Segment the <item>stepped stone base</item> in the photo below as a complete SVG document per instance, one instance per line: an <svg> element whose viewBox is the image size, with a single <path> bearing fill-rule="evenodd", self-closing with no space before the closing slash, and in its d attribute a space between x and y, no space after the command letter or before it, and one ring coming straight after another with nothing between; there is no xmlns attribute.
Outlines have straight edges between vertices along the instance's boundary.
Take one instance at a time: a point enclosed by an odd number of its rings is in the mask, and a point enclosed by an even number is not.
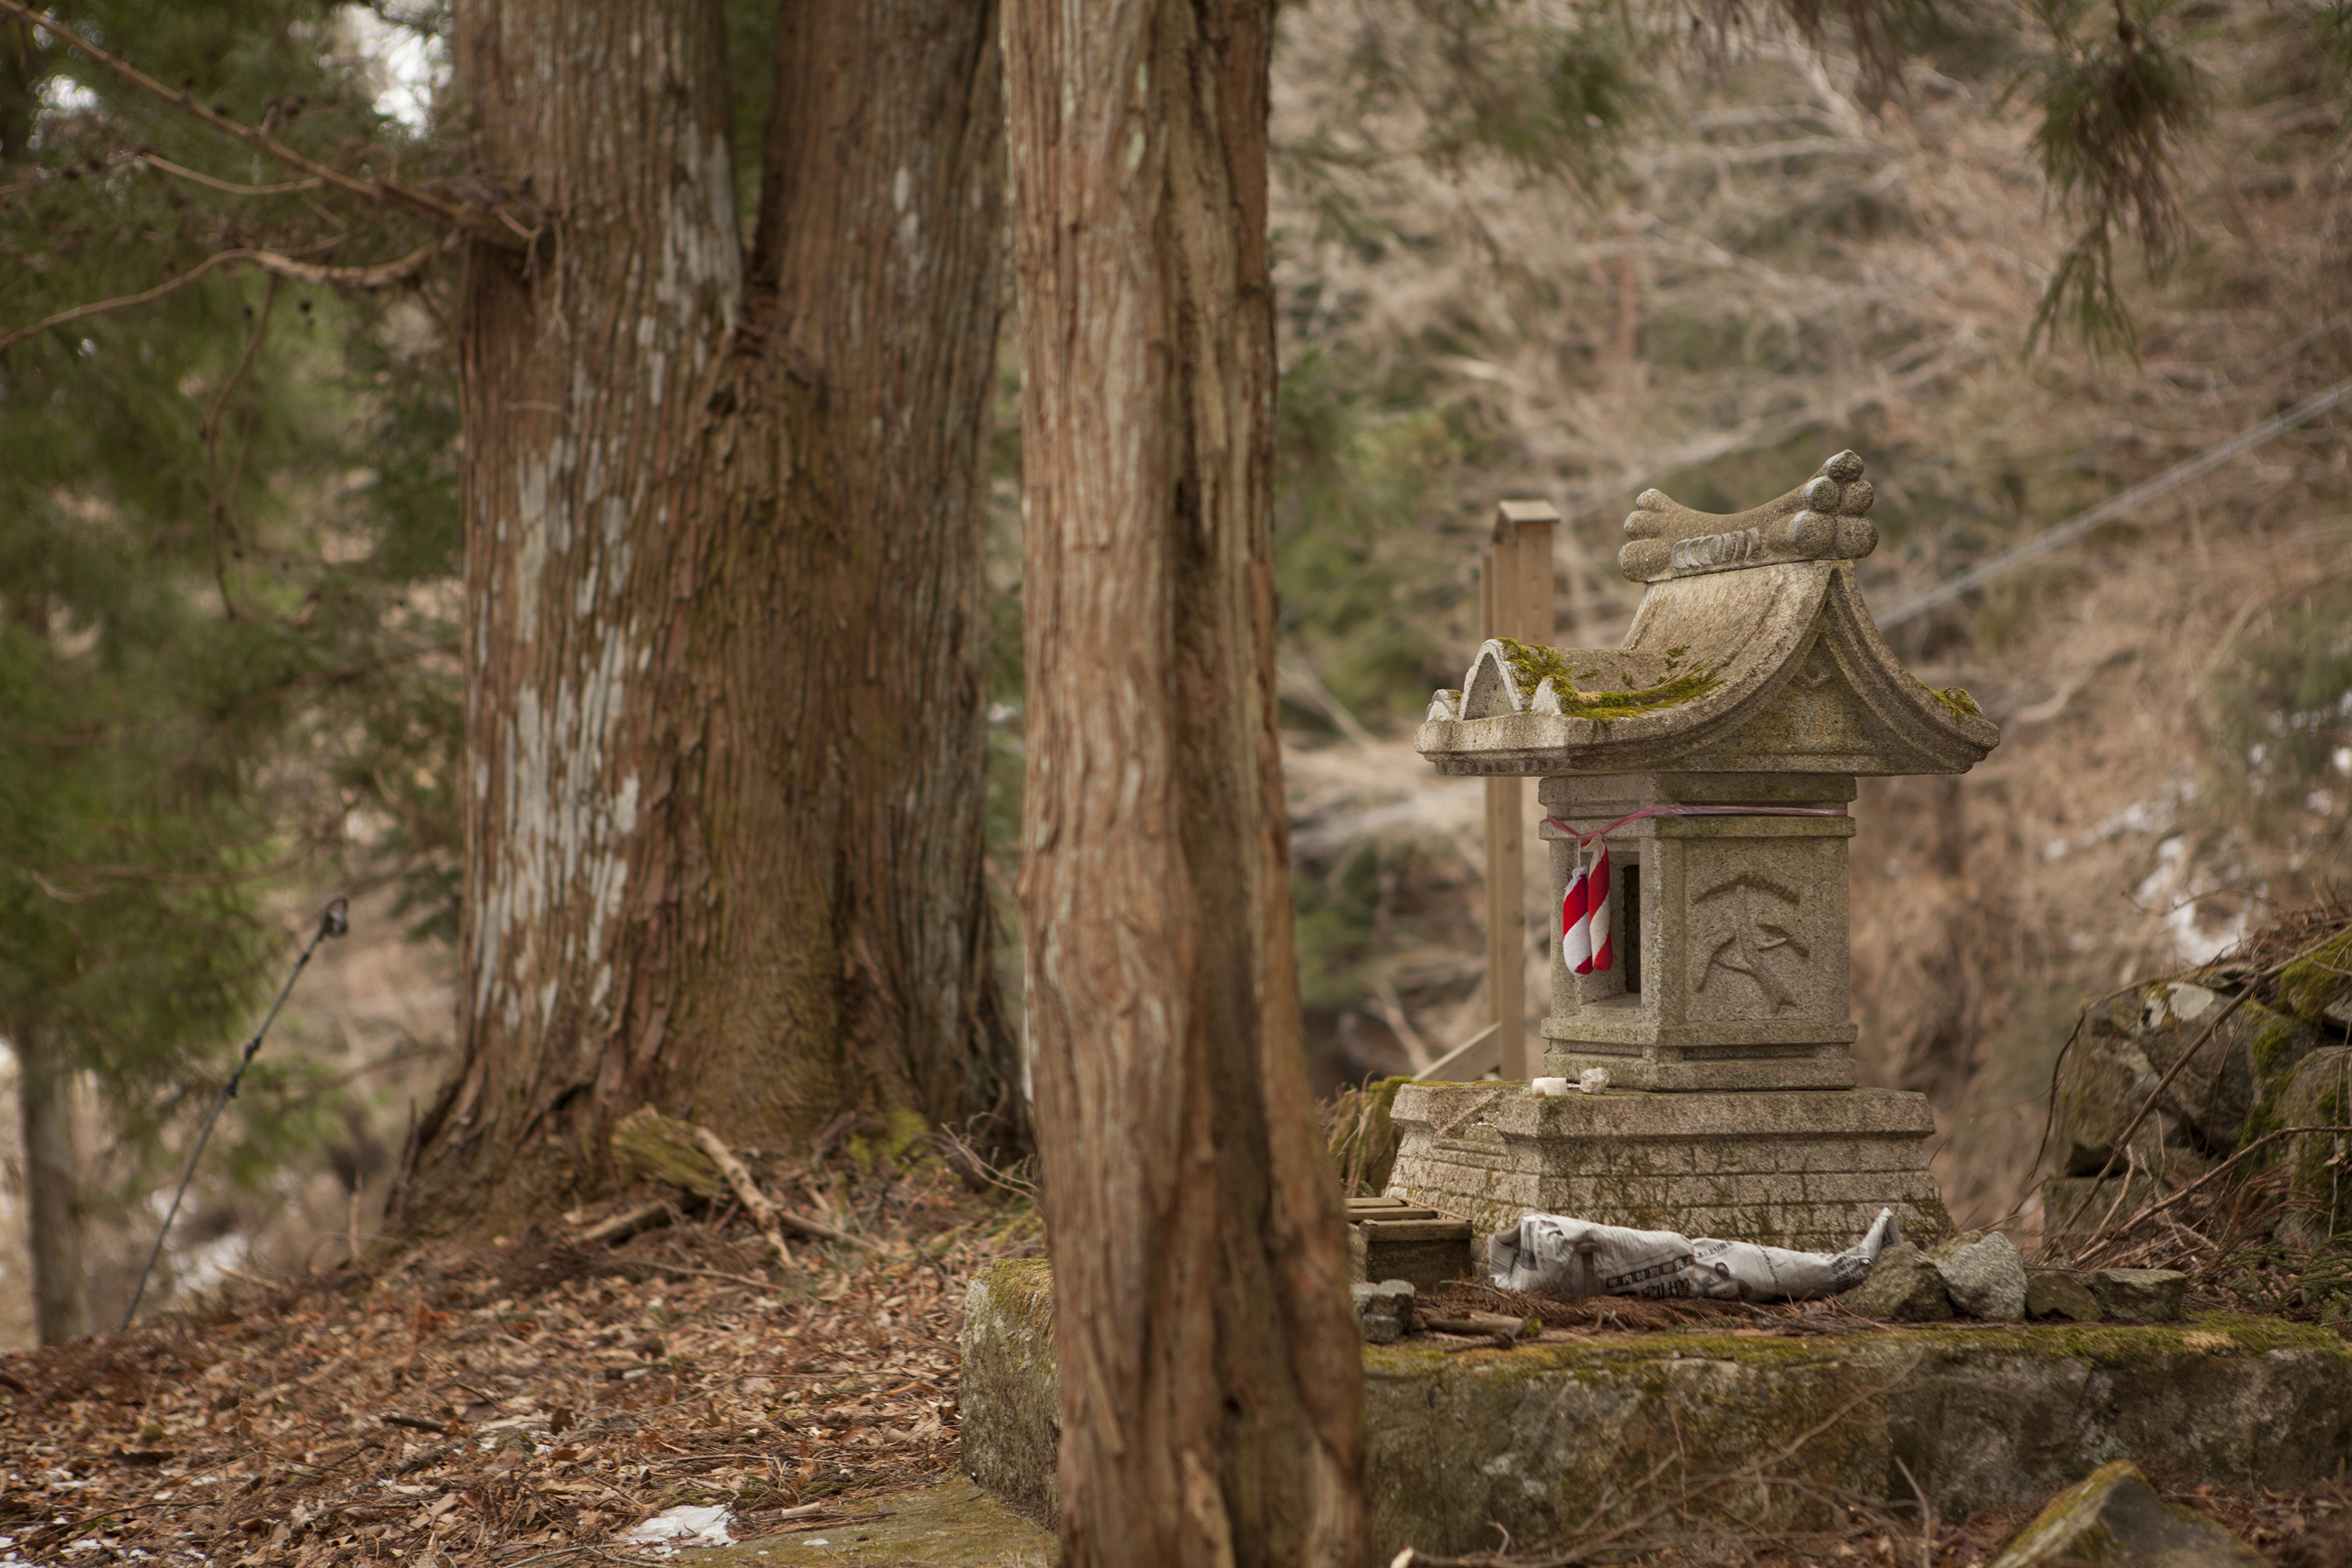
<svg viewBox="0 0 2352 1568"><path fill-rule="evenodd" d="M1519 1552L1671 1512L1748 1530L1821 1527L1838 1497L1908 1509L1921 1494L1945 1517L2032 1507L2103 1464L2123 1457L2241 1490L2318 1485L2352 1459L2352 1346L2328 1328L2212 1313L2176 1326L1938 1325L1779 1338L1687 1329L1593 1342L1550 1338L1510 1351L1448 1351L1423 1339L1365 1348L1370 1564L1385 1564L1406 1545L1437 1554L1491 1550L1501 1525ZM1054 1518L1058 1428L1051 1270L1041 1259L986 1265L969 1290L962 1345L962 1466L982 1488L1042 1522Z"/></svg>
<svg viewBox="0 0 2352 1568"><path fill-rule="evenodd" d="M1654 1047L1624 1055L1599 1048L1587 1042L1555 1041L1545 1050L1543 1074L1576 1079L1591 1068L1608 1070L1612 1087L1625 1089L1685 1093L1713 1090L1745 1092L1773 1089L1843 1089L1855 1087L1858 1073L1849 1049L1842 1045L1797 1047L1773 1052L1751 1047L1721 1055Z"/></svg>
<svg viewBox="0 0 2352 1568"><path fill-rule="evenodd" d="M1528 1213L1563 1214L1603 1223L1819 1250L1839 1250L1857 1240L1882 1206L1894 1208L1907 1238L1927 1241L1952 1228L1921 1146L1935 1126L1924 1096L1885 1089L1672 1093L1619 1092L1548 1099L1521 1083L1412 1084L1399 1089L1391 1113L1400 1142L1388 1194L1462 1216L1481 1234L1511 1227Z"/></svg>

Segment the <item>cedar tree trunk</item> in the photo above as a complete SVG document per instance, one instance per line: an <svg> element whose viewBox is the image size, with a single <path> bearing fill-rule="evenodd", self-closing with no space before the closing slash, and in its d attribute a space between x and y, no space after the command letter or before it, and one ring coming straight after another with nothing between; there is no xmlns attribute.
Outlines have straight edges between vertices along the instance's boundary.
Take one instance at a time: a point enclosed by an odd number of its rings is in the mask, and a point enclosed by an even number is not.
<svg viewBox="0 0 2352 1568"><path fill-rule="evenodd" d="M25 1215L30 1257L36 1329L42 1344L56 1344L87 1332L84 1268L78 1188L78 1161L72 1121L72 1065L51 1033L28 1023L9 1031L17 1059L21 1146L24 1159Z"/></svg>
<svg viewBox="0 0 2352 1568"><path fill-rule="evenodd" d="M1270 529L1274 348L1266 243L1266 102L1272 7L1265 0L1115 0L1081 10L1047 0L1008 0L1006 49L1023 305L1027 732L1023 887L1039 1144L1057 1296L1061 1534L1066 1565L1328 1564L1357 1568L1361 1558L1362 1380L1335 1185L1316 1151L1297 1001L1276 706Z"/></svg>
<svg viewBox="0 0 2352 1568"><path fill-rule="evenodd" d="M755 243L745 259L729 150L723 34L718 0L458 0L455 68L490 173L545 216L526 256L475 248L460 328L467 538L467 856L461 953L461 1061L411 1142L399 1209L412 1227L517 1221L605 1179L611 1122L647 1101L741 1142L778 1146L844 1108L911 1105L937 1121L1017 1107L1017 1065L995 1002L982 881L984 436L999 310L1002 87L993 6L960 0L878 0L785 8Z"/></svg>

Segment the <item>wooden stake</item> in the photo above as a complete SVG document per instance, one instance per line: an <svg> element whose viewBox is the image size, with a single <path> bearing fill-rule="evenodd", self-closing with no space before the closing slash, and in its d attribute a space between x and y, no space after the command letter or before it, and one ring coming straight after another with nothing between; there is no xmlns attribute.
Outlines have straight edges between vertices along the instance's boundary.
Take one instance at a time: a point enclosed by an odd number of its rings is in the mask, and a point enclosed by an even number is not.
<svg viewBox="0 0 2352 1568"><path fill-rule="evenodd" d="M1534 1074L1534 1055L1525 1025L1526 942L1525 794L1521 779L1511 777L1486 780L1486 962L1501 1079L1524 1081ZM1559 514L1548 501L1514 500L1499 504L1481 578L1482 636L1549 645L1555 636L1553 535Z"/></svg>

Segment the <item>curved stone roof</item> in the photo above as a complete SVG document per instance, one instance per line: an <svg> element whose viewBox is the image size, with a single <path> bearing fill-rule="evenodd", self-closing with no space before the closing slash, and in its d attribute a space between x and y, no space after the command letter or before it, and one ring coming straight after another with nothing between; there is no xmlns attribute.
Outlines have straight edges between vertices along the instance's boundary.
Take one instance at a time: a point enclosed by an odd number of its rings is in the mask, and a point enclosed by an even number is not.
<svg viewBox="0 0 2352 1568"><path fill-rule="evenodd" d="M1848 451L1831 458L1807 484L1750 511L1719 517L1682 508L1653 489L1639 499L1620 567L1649 588L1622 648L1559 649L1497 639L1483 644L1461 690L1438 692L1415 746L1444 773L1537 774L1674 771L1873 774L1964 773L1999 743L1999 731L1961 690L1932 691L1900 666L1864 605L1853 561L1874 548L1877 530L1865 517L1872 499L1860 459Z"/></svg>

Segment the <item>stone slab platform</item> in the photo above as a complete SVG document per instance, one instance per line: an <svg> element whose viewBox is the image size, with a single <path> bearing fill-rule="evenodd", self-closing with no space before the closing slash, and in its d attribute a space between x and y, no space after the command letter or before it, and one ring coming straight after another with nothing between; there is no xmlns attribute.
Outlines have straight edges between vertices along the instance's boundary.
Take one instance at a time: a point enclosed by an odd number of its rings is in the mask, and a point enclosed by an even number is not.
<svg viewBox="0 0 2352 1568"><path fill-rule="evenodd" d="M2352 1459L2352 1344L2330 1330L2215 1313L2166 1327L1941 1325L1787 1339L1759 1331L1663 1333L1449 1353L1416 1342L1365 1349L1373 1564L1388 1563L1403 1546L1452 1553L1493 1549L1499 1522L1523 1552L1582 1527L1626 1524L1669 1505L1762 1529L1817 1527L1837 1493L1898 1507L1912 1504L1911 1476L1942 1515L2033 1507L2109 1460L2126 1458L2242 1490L2316 1485ZM963 1466L976 1482L1031 1518L1052 1518L1056 1426L1050 1268L1036 1260L992 1264L975 1279L966 1305L962 1382Z"/></svg>
<svg viewBox="0 0 2352 1568"><path fill-rule="evenodd" d="M1895 1208L1906 1237L1918 1241L1945 1235L1951 1227L1922 1148L1935 1123L1924 1096L1878 1089L1698 1093L1619 1092L1550 1098L1536 1095L1524 1083L1408 1084L1398 1090L1391 1113L1400 1142L1388 1194L1465 1217L1482 1235L1515 1226L1527 1213L1557 1213L1604 1223L1834 1252L1854 1243L1884 1205Z"/></svg>

